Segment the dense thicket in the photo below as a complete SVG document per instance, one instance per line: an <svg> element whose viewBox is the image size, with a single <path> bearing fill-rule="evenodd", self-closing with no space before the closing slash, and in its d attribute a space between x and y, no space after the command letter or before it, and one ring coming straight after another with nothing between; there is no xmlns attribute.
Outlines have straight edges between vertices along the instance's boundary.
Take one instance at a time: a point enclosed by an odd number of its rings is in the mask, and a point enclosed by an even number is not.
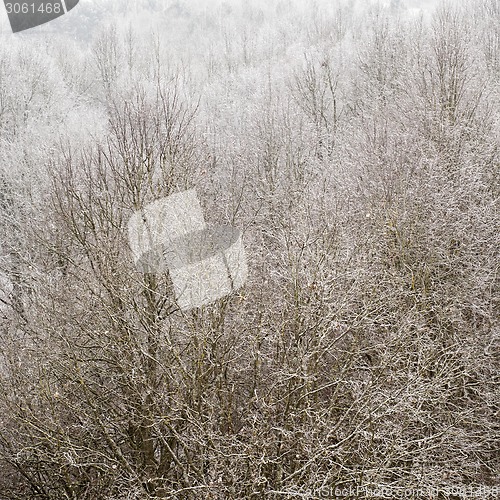
<svg viewBox="0 0 500 500"><path fill-rule="evenodd" d="M500 4L494 0L443 5L423 17L399 3L361 8L361 3L268 1L259 5L228 2L206 7L181 2L157 12L151 30L139 22L151 18L144 5L109 24L95 22L87 41L57 34L15 38L0 47L0 499L152 499L332 498L335 487L353 487L361 500L380 487L413 489L413 498L429 499L427 487L441 490L439 498L451 498L446 487L498 487L499 453L499 268ZM244 288L213 305L185 313L177 310L168 275L141 274L134 268L125 226L133 211L153 200L195 186L210 223L228 223L242 229L251 273Z"/></svg>

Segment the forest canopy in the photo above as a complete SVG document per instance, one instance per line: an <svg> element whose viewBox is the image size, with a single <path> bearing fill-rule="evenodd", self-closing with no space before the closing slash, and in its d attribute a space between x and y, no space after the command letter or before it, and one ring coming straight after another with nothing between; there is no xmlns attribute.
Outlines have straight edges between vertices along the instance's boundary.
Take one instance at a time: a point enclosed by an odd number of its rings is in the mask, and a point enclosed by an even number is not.
<svg viewBox="0 0 500 500"><path fill-rule="evenodd" d="M437 3L396 0L390 2L269 0L265 1L81 1L72 11L51 23L13 35L4 17L0 26L0 500L336 498L336 488L362 500L408 491L414 499L497 497L499 485L499 355L500 3L496 0ZM184 312L178 307L168 271L147 274L136 269L127 238L127 223L134 212L162 197L195 188L208 224L223 224L240 229L249 265L246 285L213 303Z"/></svg>

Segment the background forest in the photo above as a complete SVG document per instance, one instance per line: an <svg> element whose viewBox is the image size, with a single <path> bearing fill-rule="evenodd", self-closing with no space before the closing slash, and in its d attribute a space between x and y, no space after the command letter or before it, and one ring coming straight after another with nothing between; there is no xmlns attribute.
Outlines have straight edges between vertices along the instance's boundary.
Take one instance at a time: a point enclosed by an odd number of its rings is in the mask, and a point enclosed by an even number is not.
<svg viewBox="0 0 500 500"><path fill-rule="evenodd" d="M81 2L71 13L42 27L13 36L1 14L0 52L0 499L235 499L334 498L331 488L358 488L357 498L377 498L369 489L415 489L411 498L430 500L425 487L441 490L434 498L458 498L447 487L499 487L499 326L500 1L472 0L442 4L395 1L385 3L282 0L250 1ZM242 229L249 266L249 280L238 292L212 305L183 314L177 309L168 276L138 273L127 242L127 221L134 211L155 199L189 188L196 188L209 224L226 223Z"/></svg>

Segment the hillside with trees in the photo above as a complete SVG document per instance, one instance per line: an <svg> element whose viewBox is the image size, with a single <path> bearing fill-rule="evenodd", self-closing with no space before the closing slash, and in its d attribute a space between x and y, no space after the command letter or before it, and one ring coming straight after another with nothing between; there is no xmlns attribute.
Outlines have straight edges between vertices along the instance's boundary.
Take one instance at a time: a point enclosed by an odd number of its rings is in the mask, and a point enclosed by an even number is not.
<svg viewBox="0 0 500 500"><path fill-rule="evenodd" d="M473 498L459 493L481 491L480 498L495 498L499 490L500 328L499 314L500 74L500 1L472 0L439 4L406 0L388 2L311 0L122 2L82 1L74 10L54 22L14 36L1 24L0 44L0 500L80 500L374 498L402 495L419 500ZM133 213L156 199L195 188L209 224L226 224L241 229L250 272L245 286L215 303L185 312L177 307L169 273L142 273L134 266L126 226Z"/></svg>

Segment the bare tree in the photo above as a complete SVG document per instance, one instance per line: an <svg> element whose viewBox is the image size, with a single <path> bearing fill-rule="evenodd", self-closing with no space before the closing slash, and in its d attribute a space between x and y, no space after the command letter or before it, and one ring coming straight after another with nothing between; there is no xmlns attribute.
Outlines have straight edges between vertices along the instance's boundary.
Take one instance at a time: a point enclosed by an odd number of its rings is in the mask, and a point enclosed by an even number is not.
<svg viewBox="0 0 500 500"><path fill-rule="evenodd" d="M33 104L49 102L54 82L38 71L32 98L29 75L18 88L0 83L0 120L15 116L17 133L1 141L0 228L2 236L0 310L0 499L310 498L338 497L337 488L360 498L373 498L382 486L394 495L408 489L414 498L451 497L448 489L498 486L498 169L499 161L495 29L483 12L496 13L492 4L472 2L465 7L444 6L430 20L403 18L404 6L361 10L261 1L246 25L237 7L222 6L232 18L199 24L179 6L172 10L172 27L182 29L184 52L168 34L121 36L121 26L97 36L91 52L67 62L72 50L51 52L46 68L60 64L61 95L74 98L88 116L106 115L107 126L86 143L73 132L66 139L25 141L35 109L28 105L26 122L11 97L13 90ZM196 186L210 222L227 222L242 229L251 272L244 288L213 304L184 312L178 308L168 273L144 273L135 268L126 237L129 217L150 202ZM86 82L100 81L107 89L70 84L80 69ZM46 123L60 127L63 113L47 114ZM240 24L248 30L234 34Z"/></svg>

